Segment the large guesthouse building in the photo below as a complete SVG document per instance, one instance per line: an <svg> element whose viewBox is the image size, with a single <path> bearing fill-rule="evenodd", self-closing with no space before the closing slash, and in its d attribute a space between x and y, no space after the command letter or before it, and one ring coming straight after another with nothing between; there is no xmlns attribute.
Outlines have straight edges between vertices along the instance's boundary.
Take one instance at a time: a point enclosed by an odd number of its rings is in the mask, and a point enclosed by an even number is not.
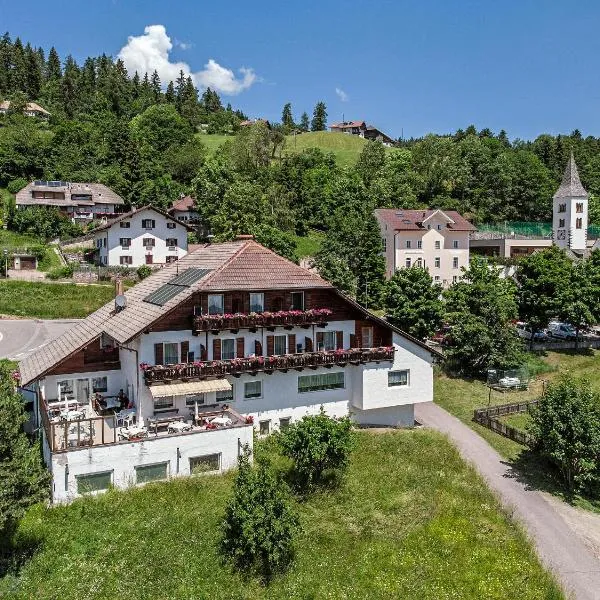
<svg viewBox="0 0 600 600"><path fill-rule="evenodd" d="M235 466L241 447L252 444L254 430L264 436L322 408L331 416L349 415L359 425L412 426L414 404L432 400L432 349L360 307L317 275L281 257L246 236L235 241L202 246L134 286L20 363L21 386L35 394L35 415L42 434L45 460L53 475L52 500L64 503L84 492L120 487L202 471L221 471Z"/></svg>

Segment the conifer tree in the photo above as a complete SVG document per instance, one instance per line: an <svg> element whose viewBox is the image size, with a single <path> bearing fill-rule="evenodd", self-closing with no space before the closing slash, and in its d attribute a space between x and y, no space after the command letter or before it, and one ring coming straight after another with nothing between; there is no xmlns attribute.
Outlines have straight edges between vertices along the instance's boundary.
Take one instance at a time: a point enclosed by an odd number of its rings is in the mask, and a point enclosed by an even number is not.
<svg viewBox="0 0 600 600"><path fill-rule="evenodd" d="M58 81L62 76L61 66L60 59L56 50L53 46L51 48L48 55L48 60L46 66L46 81Z"/></svg>
<svg viewBox="0 0 600 600"><path fill-rule="evenodd" d="M327 117L326 106L324 102L320 101L315 106L313 113L313 117L311 123L311 131L321 131L326 130L326 123Z"/></svg>
<svg viewBox="0 0 600 600"><path fill-rule="evenodd" d="M309 131L310 125L309 117L307 113L303 112L301 116L300 125L300 129L305 132Z"/></svg>
<svg viewBox="0 0 600 600"><path fill-rule="evenodd" d="M161 87L161 81L157 71L154 70L151 77L150 84L153 96L154 103L160 103L162 94Z"/></svg>
<svg viewBox="0 0 600 600"><path fill-rule="evenodd" d="M284 105L282 113L282 123L284 127L290 128L294 128L294 122L292 112L291 103L288 102Z"/></svg>
<svg viewBox="0 0 600 600"><path fill-rule="evenodd" d="M174 85L172 81L170 81L167 87L165 94L165 102L172 104L175 104L176 100L176 96L175 89Z"/></svg>

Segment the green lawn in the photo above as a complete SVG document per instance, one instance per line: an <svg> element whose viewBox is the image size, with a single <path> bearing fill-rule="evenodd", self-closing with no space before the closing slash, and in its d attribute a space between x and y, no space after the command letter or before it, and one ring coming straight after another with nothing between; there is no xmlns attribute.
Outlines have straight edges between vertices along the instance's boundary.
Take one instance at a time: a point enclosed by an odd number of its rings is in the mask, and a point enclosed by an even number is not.
<svg viewBox="0 0 600 600"><path fill-rule="evenodd" d="M439 433L421 430L384 433L361 432L346 483L338 491L319 494L298 505L302 530L297 546L297 558L290 572L264 588L255 580L240 577L221 561L217 548L219 525L231 489L232 475L191 478L80 500L66 507L32 509L21 524L20 535L39 544L39 550L17 575L0 580L0 597L73 600L98 598L159 599L380 599L506 599L518 591L519 599L564 598L551 577L542 569L523 533L500 508L496 499L476 473L461 460L455 448Z"/></svg>
<svg viewBox="0 0 600 600"><path fill-rule="evenodd" d="M526 431L526 429L531 420L529 413L516 413L500 417L500 420L510 427L513 427L522 431Z"/></svg>
<svg viewBox="0 0 600 600"><path fill-rule="evenodd" d="M113 285L84 285L14 281L1 280L0 285L0 314L18 316L40 318L77 318L86 316L110 300L114 296Z"/></svg>
<svg viewBox="0 0 600 600"><path fill-rule="evenodd" d="M209 155L214 154L225 142L234 138L234 136L225 135L217 134L201 134L196 134L197 139L201 141L203 145L207 148Z"/></svg>
<svg viewBox="0 0 600 600"><path fill-rule="evenodd" d="M600 367L600 351L589 350L576 353L572 351L556 352L549 352L542 359L549 371L540 375L537 380L532 382L529 391L500 393L493 390L490 397L489 389L482 381L448 377L441 373L437 373L434 382L434 401L457 417L488 441L501 455L510 460L532 485L561 497L578 506L600 512L600 501L581 497L565 498L562 487L551 468L522 446L472 421L474 409L490 405L502 404L539 398L543 388L543 380L550 381L567 372L575 376L586 376L590 378L594 387L600 392L600 379L595 376ZM507 424L524 429L529 416L525 415L515 415L507 418Z"/></svg>
<svg viewBox="0 0 600 600"><path fill-rule="evenodd" d="M313 256L318 252L325 236L322 232L312 231L306 236L296 236L296 253L299 259L308 256Z"/></svg>

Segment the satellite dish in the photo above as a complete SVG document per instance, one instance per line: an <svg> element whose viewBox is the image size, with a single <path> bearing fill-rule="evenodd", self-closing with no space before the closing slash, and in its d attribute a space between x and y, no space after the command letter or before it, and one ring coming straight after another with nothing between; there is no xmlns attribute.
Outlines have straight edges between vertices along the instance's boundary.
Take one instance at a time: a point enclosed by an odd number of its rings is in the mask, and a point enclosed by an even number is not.
<svg viewBox="0 0 600 600"><path fill-rule="evenodd" d="M127 302L126 296L122 294L121 295L117 295L115 298L115 305L117 309L118 310L122 310L126 308Z"/></svg>

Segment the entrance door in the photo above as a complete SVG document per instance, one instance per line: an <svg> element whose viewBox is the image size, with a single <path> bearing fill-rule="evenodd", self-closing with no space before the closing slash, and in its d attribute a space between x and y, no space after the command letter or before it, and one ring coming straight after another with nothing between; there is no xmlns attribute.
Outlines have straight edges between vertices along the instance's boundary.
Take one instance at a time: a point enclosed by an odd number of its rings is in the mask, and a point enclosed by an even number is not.
<svg viewBox="0 0 600 600"><path fill-rule="evenodd" d="M153 264L153 256L152 254L148 254L145 256L145 260L146 264Z"/></svg>
<svg viewBox="0 0 600 600"><path fill-rule="evenodd" d="M85 378L86 379L77 379L75 392L77 401L84 404L89 402L90 396L89 383L89 379Z"/></svg>

